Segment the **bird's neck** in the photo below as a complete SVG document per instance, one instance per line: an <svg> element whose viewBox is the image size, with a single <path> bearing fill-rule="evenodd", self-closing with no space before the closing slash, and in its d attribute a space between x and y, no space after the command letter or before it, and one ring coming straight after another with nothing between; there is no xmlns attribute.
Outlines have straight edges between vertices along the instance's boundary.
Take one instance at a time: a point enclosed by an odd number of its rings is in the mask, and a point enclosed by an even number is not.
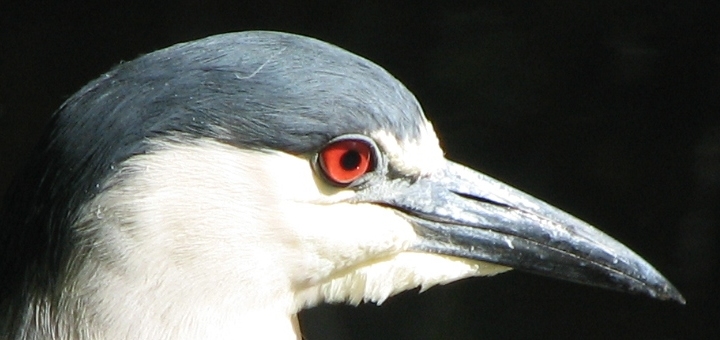
<svg viewBox="0 0 720 340"><path fill-rule="evenodd" d="M150 299L139 301L120 295L99 303L95 306L111 307L115 309L97 308L87 305L95 297L89 297L75 306L64 306L49 308L45 306L35 306L32 310L37 315L32 315L32 322L26 322L26 328L19 333L19 339L51 339L84 340L107 339L256 339L301 339L298 322L295 315L289 315L272 310L256 310L249 314L236 313L243 306L221 306L204 303L189 307L179 304L170 308L157 308L168 301L163 301L157 306L152 305L156 300Z"/></svg>
<svg viewBox="0 0 720 340"><path fill-rule="evenodd" d="M152 163L139 156L124 167L113 185L86 203L79 216L84 216L71 227L79 243L75 244L57 289L46 298L38 298L37 306L48 305L47 311L28 318L29 329L47 333L52 331L70 339L226 339L256 338L296 339L298 334L294 316L300 308L293 295L293 282L289 281L284 263L291 263L280 245L273 243L281 233L269 233L267 239L257 239L264 234L251 231L259 225L274 226L269 221L255 221L252 212L255 206L237 206L249 196L258 195L250 189L267 190L241 181L243 176L208 178L211 169L196 169L202 167L235 167L248 163L236 160L209 162L193 150L168 151L167 158ZM197 158L197 166L177 167L172 160L181 152L188 152L187 159Z"/></svg>
<svg viewBox="0 0 720 340"><path fill-rule="evenodd" d="M269 296L236 285L237 280L216 280L219 268L207 268L213 275L203 279L203 274L184 266L178 267L171 261L157 260L169 257L153 256L151 248L124 254L99 254L95 250L86 252L79 269L75 272L69 272L58 299L41 299L37 306L49 306L43 314L36 315L32 318L46 325L30 329L28 335L38 331L36 338L46 339L49 332L62 335L63 339L89 340L94 339L241 339L252 338L299 339L299 332L294 313L289 306L290 296L284 299L277 295Z"/></svg>

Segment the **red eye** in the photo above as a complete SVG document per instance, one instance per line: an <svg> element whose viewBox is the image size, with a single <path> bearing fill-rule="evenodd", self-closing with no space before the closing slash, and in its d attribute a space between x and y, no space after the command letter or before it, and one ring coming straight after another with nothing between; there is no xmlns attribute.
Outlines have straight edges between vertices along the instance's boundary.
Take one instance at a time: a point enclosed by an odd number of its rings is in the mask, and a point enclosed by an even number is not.
<svg viewBox="0 0 720 340"><path fill-rule="evenodd" d="M373 152L371 147L366 141L351 139L340 140L326 146L319 154L319 164L326 177L337 184L344 185L351 183L372 169L373 158Z"/></svg>

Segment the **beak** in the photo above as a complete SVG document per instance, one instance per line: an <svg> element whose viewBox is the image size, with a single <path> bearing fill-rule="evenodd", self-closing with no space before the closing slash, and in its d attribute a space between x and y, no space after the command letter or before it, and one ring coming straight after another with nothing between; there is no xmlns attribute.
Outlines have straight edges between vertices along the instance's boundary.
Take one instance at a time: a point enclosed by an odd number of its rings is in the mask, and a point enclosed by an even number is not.
<svg viewBox="0 0 720 340"><path fill-rule="evenodd" d="M653 267L627 247L588 224L552 206L496 180L448 160L444 168L431 176L421 178L413 183L385 195L384 203L404 212L415 227L420 239L413 250L442 254L497 264L540 275L621 291L645 294L663 300L673 300L683 304L685 300L677 289Z"/></svg>

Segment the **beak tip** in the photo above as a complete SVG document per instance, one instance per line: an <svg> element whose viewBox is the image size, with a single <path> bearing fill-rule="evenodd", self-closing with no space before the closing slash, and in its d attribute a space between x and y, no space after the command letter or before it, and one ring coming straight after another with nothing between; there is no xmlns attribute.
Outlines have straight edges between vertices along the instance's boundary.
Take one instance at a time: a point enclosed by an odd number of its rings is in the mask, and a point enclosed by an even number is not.
<svg viewBox="0 0 720 340"><path fill-rule="evenodd" d="M656 294L659 299L663 300L674 301L682 305L686 305L686 300L683 296L678 289L668 282L660 291Z"/></svg>
<svg viewBox="0 0 720 340"><path fill-rule="evenodd" d="M624 273L619 281L620 285L616 286L619 290L637 293L648 296L652 298L664 301L674 301L682 305L686 305L686 300L677 288L673 284L651 265L641 258L633 253L637 261L628 261L629 268L625 267ZM615 268L619 270L624 268Z"/></svg>
<svg viewBox="0 0 720 340"><path fill-rule="evenodd" d="M643 281L645 282L640 282L640 285L634 288L628 287L630 291L646 295L652 298L664 301L673 301L682 305L686 305L686 300L677 288L659 273L653 277Z"/></svg>

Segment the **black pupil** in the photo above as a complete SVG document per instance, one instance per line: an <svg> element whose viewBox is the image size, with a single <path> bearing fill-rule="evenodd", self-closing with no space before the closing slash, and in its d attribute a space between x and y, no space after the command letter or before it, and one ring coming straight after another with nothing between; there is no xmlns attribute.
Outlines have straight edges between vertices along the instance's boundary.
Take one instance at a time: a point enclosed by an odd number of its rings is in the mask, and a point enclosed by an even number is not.
<svg viewBox="0 0 720 340"><path fill-rule="evenodd" d="M359 152L355 150L350 150L343 154L340 160L340 164L344 170L348 170L348 171L357 169L359 166L361 161L361 157Z"/></svg>

